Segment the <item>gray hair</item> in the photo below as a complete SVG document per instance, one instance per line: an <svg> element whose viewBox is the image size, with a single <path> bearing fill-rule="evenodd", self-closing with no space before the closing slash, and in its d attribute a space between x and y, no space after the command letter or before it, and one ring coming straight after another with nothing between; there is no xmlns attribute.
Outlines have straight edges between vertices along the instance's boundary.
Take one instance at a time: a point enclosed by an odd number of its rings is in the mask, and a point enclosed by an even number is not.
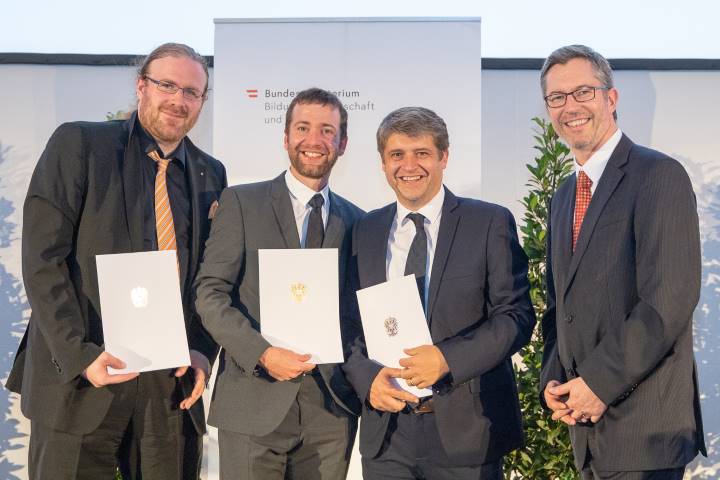
<svg viewBox="0 0 720 480"><path fill-rule="evenodd" d="M605 88L609 89L614 87L613 76L612 70L608 61L601 55L591 48L583 45L568 45L560 48L551 53L547 58L542 66L540 78L543 95L545 95L546 83L546 76L549 70L554 66L558 64L565 64L571 60L577 58L585 59L592 64L597 79Z"/></svg>
<svg viewBox="0 0 720 480"><path fill-rule="evenodd" d="M449 137L446 125L443 119L431 110L421 107L405 107L396 110L387 115L382 121L377 131L376 137L378 150L382 156L388 140L391 135L395 133L406 135L412 137L417 137L428 134L432 136L435 145L441 153L449 150Z"/></svg>
<svg viewBox="0 0 720 480"><path fill-rule="evenodd" d="M203 93L207 93L209 80L208 65L207 59L195 51L194 49L187 45L179 43L165 43L154 49L148 56L139 58L137 62L138 70L138 77L143 78L148 72L150 64L156 60L167 57L186 57L200 64L206 76L206 85Z"/></svg>

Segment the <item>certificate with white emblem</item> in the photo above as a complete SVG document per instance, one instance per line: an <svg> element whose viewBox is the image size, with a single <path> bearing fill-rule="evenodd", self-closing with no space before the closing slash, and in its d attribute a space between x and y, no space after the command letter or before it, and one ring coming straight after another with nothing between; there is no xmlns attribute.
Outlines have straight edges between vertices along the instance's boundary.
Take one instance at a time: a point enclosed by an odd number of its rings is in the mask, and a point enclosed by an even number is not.
<svg viewBox="0 0 720 480"><path fill-rule="evenodd" d="M126 362L126 368L121 370L109 368L110 373L143 372L190 365L190 359L180 289L176 252L172 250L100 255L96 257L102 324L106 352Z"/></svg>
<svg viewBox="0 0 720 480"><path fill-rule="evenodd" d="M338 250L327 248L309 249L262 249L258 250L260 321L261 334L271 345L288 349L300 354L311 354L310 363L342 363L344 359L340 325L339 302Z"/></svg>
<svg viewBox="0 0 720 480"><path fill-rule="evenodd" d="M409 275L357 291L358 302L361 315L365 341L369 358L391 368L402 368L398 361L409 356L402 349L433 344L423 309L414 275ZM404 379L395 379L396 384L401 388L419 397L431 395L433 391L429 388L419 388L408 385Z"/></svg>

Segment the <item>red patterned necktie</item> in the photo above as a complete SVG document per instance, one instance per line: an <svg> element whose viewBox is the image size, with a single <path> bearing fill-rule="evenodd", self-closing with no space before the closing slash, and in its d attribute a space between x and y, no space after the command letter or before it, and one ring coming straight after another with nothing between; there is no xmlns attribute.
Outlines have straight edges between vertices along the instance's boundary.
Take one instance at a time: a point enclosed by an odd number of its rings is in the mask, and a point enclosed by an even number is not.
<svg viewBox="0 0 720 480"><path fill-rule="evenodd" d="M577 179L575 205L575 214L573 230L573 239L572 243L574 252L581 228L584 217L591 200L591 190L592 182L582 169L578 174Z"/></svg>

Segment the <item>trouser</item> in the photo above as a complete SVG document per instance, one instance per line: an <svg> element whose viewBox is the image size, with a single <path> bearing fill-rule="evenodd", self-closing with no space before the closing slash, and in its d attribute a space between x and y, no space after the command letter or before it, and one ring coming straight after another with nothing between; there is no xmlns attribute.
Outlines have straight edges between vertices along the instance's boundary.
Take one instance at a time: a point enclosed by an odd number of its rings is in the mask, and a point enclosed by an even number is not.
<svg viewBox="0 0 720 480"><path fill-rule="evenodd" d="M347 412L334 402L320 375L316 370L314 374L303 376L297 397L280 425L271 433L261 436L247 435L219 428L218 434L220 461L220 476L222 480L284 480L289 479L338 480L346 477L357 427L357 418Z"/></svg>
<svg viewBox="0 0 720 480"><path fill-rule="evenodd" d="M685 469L684 467L678 468L657 470L639 471L598 471L594 465L592 453L597 450L595 440L595 431L590 431L588 437L588 449L584 467L581 472L582 480L682 480Z"/></svg>
<svg viewBox="0 0 720 480"><path fill-rule="evenodd" d="M363 478L367 480L413 480L417 479L438 480L503 480L502 458L490 463L471 465L455 465L448 458L442 445L435 421L435 413L418 414L410 413L399 413L392 415L381 452L374 458L362 457Z"/></svg>
<svg viewBox="0 0 720 480"><path fill-rule="evenodd" d="M162 480L183 479L198 479L200 466L202 438L198 436L187 414L178 408L182 393L179 383L169 370L144 373L132 381L106 387L113 391L114 397L106 415L96 430L87 434L77 434L55 430L32 420L29 450L29 475L31 480L82 480L113 479L118 468L126 479Z"/></svg>

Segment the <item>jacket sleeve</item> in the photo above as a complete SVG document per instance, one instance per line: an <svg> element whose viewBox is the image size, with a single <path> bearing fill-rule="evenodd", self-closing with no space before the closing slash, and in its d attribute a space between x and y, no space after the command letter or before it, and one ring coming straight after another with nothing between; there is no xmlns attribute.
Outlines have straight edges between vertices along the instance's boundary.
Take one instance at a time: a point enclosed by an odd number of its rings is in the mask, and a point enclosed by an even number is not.
<svg viewBox="0 0 720 480"><path fill-rule="evenodd" d="M437 343L448 364L453 383L458 384L479 376L494 368L529 342L536 320L529 296L529 285L527 276L528 266L527 258L518 241L515 222L511 213L505 208L496 210L488 229L486 260L487 270L486 290L487 318L483 323L478 322L477 327Z"/></svg>
<svg viewBox="0 0 720 480"><path fill-rule="evenodd" d="M70 263L75 252L75 236L82 213L86 193L87 177L87 154L82 129L79 125L65 124L59 127L52 136L39 160L31 180L24 206L22 241L23 278L29 302L33 312L31 320L40 331L50 350L55 365L64 383L73 380L102 353L103 348L86 340L85 321L74 284L71 279Z"/></svg>
<svg viewBox="0 0 720 480"><path fill-rule="evenodd" d="M219 351L219 346L208 332L203 326L196 310L194 298L191 304L190 319L188 333L188 341L190 349L195 350L203 354L208 360L212 367ZM224 167L220 162L214 163L218 182L218 186L216 195L220 195L223 190L227 187L227 182L226 171ZM204 242L208 239L201 238L200 242Z"/></svg>
<svg viewBox="0 0 720 480"><path fill-rule="evenodd" d="M369 359L365 342L359 313L353 320L354 324L354 338L350 339L350 352L346 362L342 366L344 372L363 404L369 407L368 399L370 388L375 378L383 366L377 362ZM357 241L362 220L354 225L352 239L352 254L348 268L348 282L352 285L351 289L353 296L360 287L358 274Z"/></svg>
<svg viewBox="0 0 720 480"><path fill-rule="evenodd" d="M541 322L543 343L543 353L541 374L539 388L540 403L547 409L545 401L544 392L546 385L552 380L556 380L562 383L566 382L566 376L558 354L557 345L556 314L556 296L552 264L552 252L550 210L548 208L548 227L546 239L547 244L546 269L546 310Z"/></svg>
<svg viewBox="0 0 720 480"><path fill-rule="evenodd" d="M271 346L253 326L250 321L239 309L232 305L232 293L238 284L245 260L245 237L242 206L240 200L233 189L225 189L221 196L206 246L203 260L196 280L197 294L196 307L203 325L212 336L245 371L252 372L264 351Z"/></svg>
<svg viewBox="0 0 720 480"><path fill-rule="evenodd" d="M595 394L608 406L650 374L671 350L679 336L692 326L692 313L699 299L701 271L699 229L695 198L689 178L681 165L672 159L666 158L656 161L652 169L646 172L643 185L639 186L633 218L637 301L617 330L610 330L577 368L579 374Z"/></svg>

